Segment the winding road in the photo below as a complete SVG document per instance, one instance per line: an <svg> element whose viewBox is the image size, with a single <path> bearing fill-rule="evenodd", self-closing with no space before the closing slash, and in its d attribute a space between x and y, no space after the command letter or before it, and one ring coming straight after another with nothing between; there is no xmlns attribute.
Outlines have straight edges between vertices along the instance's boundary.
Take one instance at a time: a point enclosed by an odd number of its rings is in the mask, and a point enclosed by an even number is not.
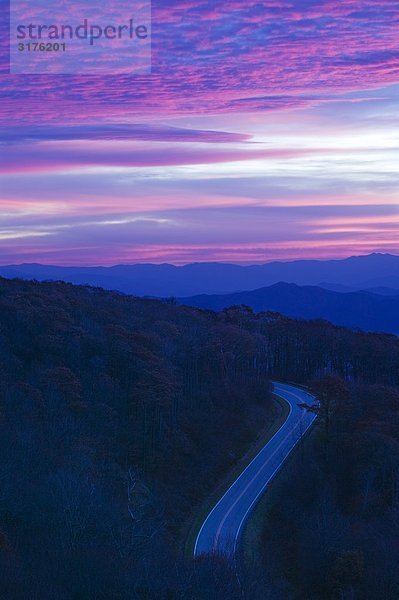
<svg viewBox="0 0 399 600"><path fill-rule="evenodd" d="M316 402L314 397L306 391L291 385L274 382L274 393L288 403L290 408L288 416L282 426L238 477L210 512L202 525L195 542L194 557L212 554L230 556L234 556L241 533L246 520L270 482L282 466L284 462L301 438L314 422L317 414L299 405L313 406Z"/></svg>

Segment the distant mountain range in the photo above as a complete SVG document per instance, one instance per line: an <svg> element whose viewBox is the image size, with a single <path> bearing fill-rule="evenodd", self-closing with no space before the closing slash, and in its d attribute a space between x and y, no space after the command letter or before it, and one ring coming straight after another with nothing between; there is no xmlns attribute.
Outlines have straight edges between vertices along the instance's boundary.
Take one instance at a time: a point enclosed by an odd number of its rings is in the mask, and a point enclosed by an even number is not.
<svg viewBox="0 0 399 600"><path fill-rule="evenodd" d="M373 254L366 256L353 257L342 260L304 260L288 262L273 262L260 265L243 266L223 263L196 263L183 266L146 264L120 265L109 267L65 267L34 264L8 265L0 267L0 277L45 280L61 280L77 284L88 284L139 296L190 296L200 294L228 294L241 290L252 290L273 285L282 281L303 286L313 285L340 292L352 292L358 290L370 289L378 294L391 295L399 294L399 256L387 254Z"/></svg>
<svg viewBox="0 0 399 600"><path fill-rule="evenodd" d="M219 310L235 305L247 305L257 312L262 311L272 311L279 312L291 317L310 319L320 319L327 320L335 324L367 331L378 331L399 334L399 291L397 296L385 296L368 292L353 292L341 293L313 286L299 286L295 284L279 283L270 287L266 287L252 291L240 292L224 295L203 295L178 299L178 303L206 309Z"/></svg>
<svg viewBox="0 0 399 600"><path fill-rule="evenodd" d="M353 287L343 285L339 284L326 283L322 282L317 286L331 291L334 291L344 293L359 291L362 291L385 296L395 296L399 295L399 289L396 289L382 286L372 287L363 287L360 289Z"/></svg>

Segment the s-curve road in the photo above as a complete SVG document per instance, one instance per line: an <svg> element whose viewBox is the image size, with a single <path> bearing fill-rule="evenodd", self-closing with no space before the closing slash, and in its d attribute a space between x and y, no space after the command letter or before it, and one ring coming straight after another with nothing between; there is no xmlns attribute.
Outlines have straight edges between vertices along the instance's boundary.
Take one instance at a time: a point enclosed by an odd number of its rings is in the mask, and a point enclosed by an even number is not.
<svg viewBox="0 0 399 600"><path fill-rule="evenodd" d="M315 406L315 398L302 389L286 384L274 382L274 393L287 402L290 408L288 416L283 425L239 476L210 512L203 523L196 540L194 551L195 558L205 554L213 554L229 556L234 556L239 538L246 520L270 482L282 466L285 460L304 434L311 426L316 418L315 413L299 406L301 403L310 406Z"/></svg>

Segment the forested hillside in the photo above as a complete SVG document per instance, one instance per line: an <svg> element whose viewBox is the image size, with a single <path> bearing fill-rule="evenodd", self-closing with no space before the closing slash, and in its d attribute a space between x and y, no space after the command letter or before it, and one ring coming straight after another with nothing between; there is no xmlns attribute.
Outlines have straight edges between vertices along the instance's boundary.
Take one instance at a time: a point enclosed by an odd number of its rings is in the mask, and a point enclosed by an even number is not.
<svg viewBox="0 0 399 600"><path fill-rule="evenodd" d="M242 596L237 581L223 564L214 562L194 565L183 559L184 538L195 511L270 420L274 419L276 409L270 394L270 377L304 382L332 372L351 381L397 385L399 376L399 342L394 336L353 333L323 322L292 321L277 314L254 314L243 306L215 313L68 284L0 280L0 596L6 598L58 599L199 598L234 598Z"/></svg>
<svg viewBox="0 0 399 600"><path fill-rule="evenodd" d="M198 503L211 491L226 468L244 452L262 427L274 414L261 339L222 319L152 301L137 300L104 291L63 284L44 284L0 281L0 388L1 392L0 461L2 492L0 497L1 565L1 598L128 598L135 591L156 587L147 593L155 598L173 582L175 558L181 545L182 527Z"/></svg>
<svg viewBox="0 0 399 600"><path fill-rule="evenodd" d="M315 431L278 481L267 510L263 514L262 559L255 569L266 572L275 589L277 582L285 582L285 598L299 600L383 600L396 600L399 596L398 544L399 536L399 389L376 385L349 385L335 377L330 376L312 385L321 402L320 417Z"/></svg>

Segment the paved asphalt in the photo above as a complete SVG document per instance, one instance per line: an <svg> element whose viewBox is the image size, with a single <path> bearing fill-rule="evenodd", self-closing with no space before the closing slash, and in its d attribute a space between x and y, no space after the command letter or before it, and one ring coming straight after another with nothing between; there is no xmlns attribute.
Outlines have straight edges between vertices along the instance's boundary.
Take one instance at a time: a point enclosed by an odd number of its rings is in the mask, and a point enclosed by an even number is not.
<svg viewBox="0 0 399 600"><path fill-rule="evenodd" d="M194 552L195 557L205 554L214 554L232 556L236 553L237 544L245 522L248 516L265 490L301 437L310 428L316 417L314 413L298 406L300 404L315 405L315 399L307 392L291 385L274 382L274 393L288 402L290 409L289 415L283 425L235 481L211 511L203 523L196 540Z"/></svg>

